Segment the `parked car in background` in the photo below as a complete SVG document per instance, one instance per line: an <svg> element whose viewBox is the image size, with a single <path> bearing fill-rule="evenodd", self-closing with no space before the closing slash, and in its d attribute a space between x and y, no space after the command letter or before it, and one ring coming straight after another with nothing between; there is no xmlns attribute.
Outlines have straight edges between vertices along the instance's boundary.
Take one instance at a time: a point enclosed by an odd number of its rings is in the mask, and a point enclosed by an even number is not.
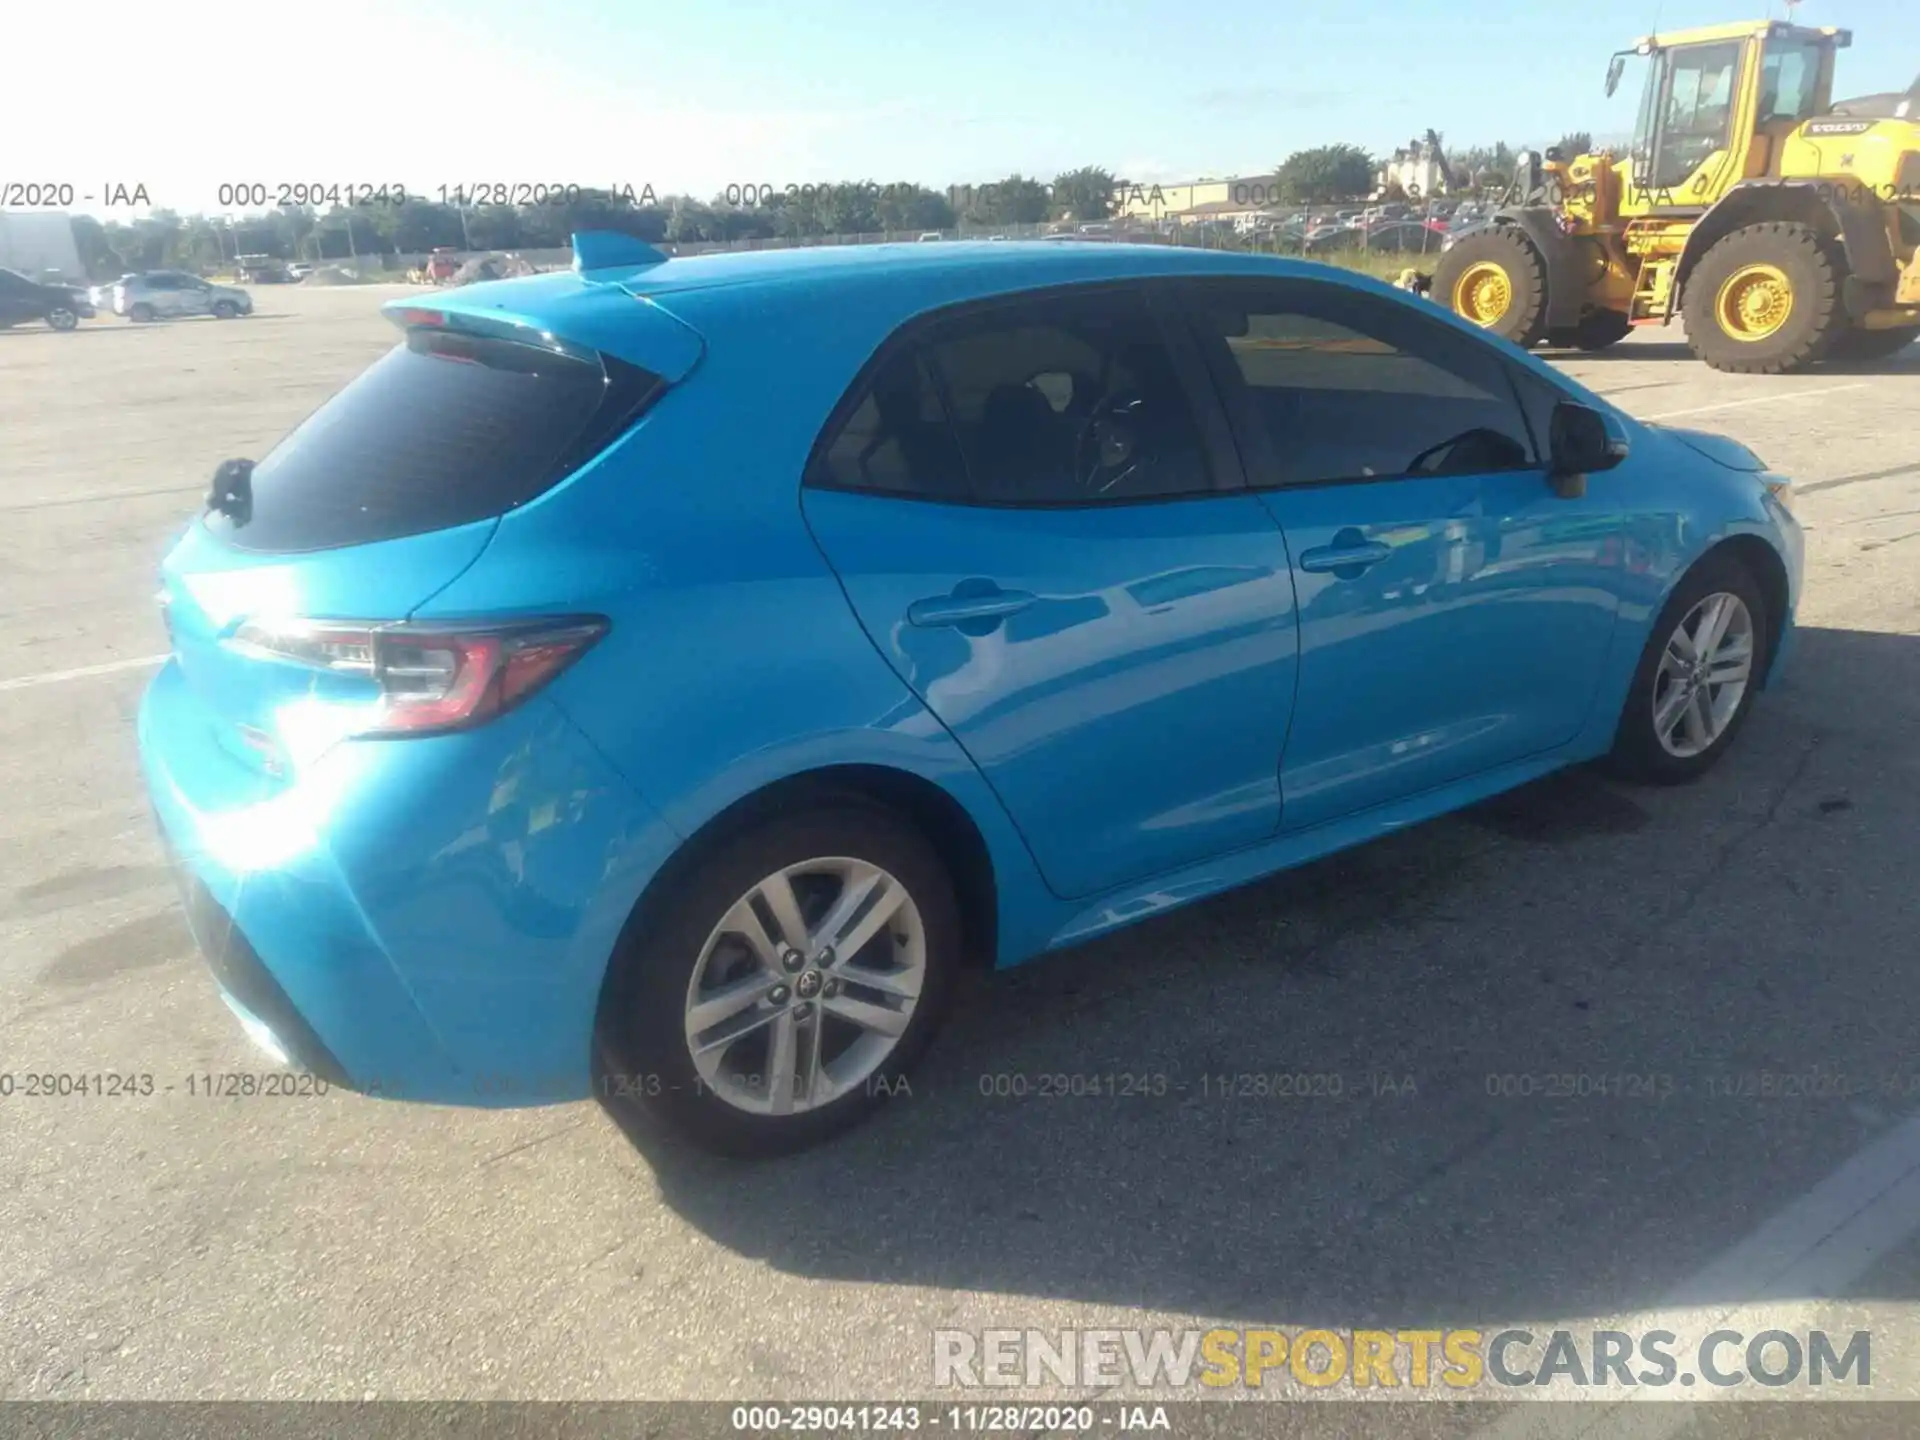
<svg viewBox="0 0 1920 1440"><path fill-rule="evenodd" d="M928 231L920 234L917 238L919 242L938 242L944 239L942 232L938 231Z"/></svg>
<svg viewBox="0 0 1920 1440"><path fill-rule="evenodd" d="M112 313L114 309L114 302L113 298L115 287L135 278L139 272L129 272L112 281L98 283L89 287L88 294L89 302L97 313Z"/></svg>
<svg viewBox="0 0 1920 1440"><path fill-rule="evenodd" d="M1361 231L1366 248L1372 251L1438 253L1444 245L1444 233L1419 220L1396 220L1383 222L1366 227Z"/></svg>
<svg viewBox="0 0 1920 1440"><path fill-rule="evenodd" d="M314 266L308 262L296 262L288 263L287 270L289 278L295 281L303 280L312 273Z"/></svg>
<svg viewBox="0 0 1920 1440"><path fill-rule="evenodd" d="M291 279L287 262L278 257L264 254L250 254L236 256L235 269L237 278L245 283L266 284L288 283Z"/></svg>
<svg viewBox="0 0 1920 1440"><path fill-rule="evenodd" d="M67 283L47 284L36 281L14 270L0 268L0 329L40 320L56 331L72 331L81 319L91 317L96 313L85 288Z"/></svg>
<svg viewBox="0 0 1920 1440"><path fill-rule="evenodd" d="M886 245L668 259L624 236L575 236L579 270L391 300L396 345L261 459L220 465L206 507L161 565L171 653L147 687L137 723L144 778L198 938L233 1011L260 1045L339 1084L417 1100L501 1106L597 1096L725 1152L774 1153L819 1141L902 1089L966 966L1012 966L1596 759L1642 782L1690 781L1723 758L1791 640L1804 556L1787 481L1725 436L1641 423L1561 372L1429 302L1324 266L1183 247Z"/></svg>
<svg viewBox="0 0 1920 1440"><path fill-rule="evenodd" d="M162 270L140 274L114 285L114 312L136 322L201 315L229 319L252 314L253 302L247 291L235 286L216 284L182 271Z"/></svg>
<svg viewBox="0 0 1920 1440"><path fill-rule="evenodd" d="M1307 234L1303 242L1304 252L1311 255L1361 248L1365 243L1365 235L1361 228L1356 225L1343 224L1325 227Z"/></svg>

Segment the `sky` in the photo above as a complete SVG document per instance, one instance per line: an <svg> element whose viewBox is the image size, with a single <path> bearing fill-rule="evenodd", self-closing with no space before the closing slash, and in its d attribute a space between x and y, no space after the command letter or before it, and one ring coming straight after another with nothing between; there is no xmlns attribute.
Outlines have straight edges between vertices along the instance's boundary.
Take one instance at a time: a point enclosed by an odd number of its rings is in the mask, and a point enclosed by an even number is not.
<svg viewBox="0 0 1920 1440"><path fill-rule="evenodd" d="M498 182L626 186L709 197L732 185L782 187L852 178L946 186L1095 165L1141 183L1267 173L1292 150L1344 140L1383 155L1432 126L1455 148L1498 140L1541 145L1572 129L1619 136L1632 130L1635 79L1610 101L1601 92L1608 55L1647 31L1785 14L1782 0L1714 5L1697 0L1642 0L1598 9L1564 0L1333 0L969 0L709 0L660 5L627 0L346 0L246 5L244 24L223 10L157 25L147 4L100 0L83 14L44 4L15 7L7 42L21 54L74 54L77 64L10 66L0 90L0 202L11 182L73 185L73 210L126 219L139 212L107 207L110 186L142 186L154 206L219 214L222 184L404 185L413 194ZM1905 88L1920 70L1920 0L1804 0L1797 21L1854 30L1835 88L1842 96Z"/></svg>

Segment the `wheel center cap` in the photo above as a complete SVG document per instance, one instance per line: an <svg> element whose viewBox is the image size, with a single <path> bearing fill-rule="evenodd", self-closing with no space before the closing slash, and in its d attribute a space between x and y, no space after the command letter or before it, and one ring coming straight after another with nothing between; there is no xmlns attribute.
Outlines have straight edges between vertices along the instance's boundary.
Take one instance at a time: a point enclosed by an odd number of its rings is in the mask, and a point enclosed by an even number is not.
<svg viewBox="0 0 1920 1440"><path fill-rule="evenodd" d="M794 988L796 996L802 999L812 999L817 997L822 990L824 982L822 974L819 970L809 969L797 978Z"/></svg>

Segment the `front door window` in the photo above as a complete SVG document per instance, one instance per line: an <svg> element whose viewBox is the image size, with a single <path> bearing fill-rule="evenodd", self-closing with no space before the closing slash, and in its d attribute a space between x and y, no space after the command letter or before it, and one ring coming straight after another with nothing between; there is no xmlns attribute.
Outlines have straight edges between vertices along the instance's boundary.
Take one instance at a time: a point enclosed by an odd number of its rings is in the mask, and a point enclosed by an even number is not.
<svg viewBox="0 0 1920 1440"><path fill-rule="evenodd" d="M1741 50L1739 41L1681 47L1665 52L1654 74L1654 83L1661 84L1661 94L1651 110L1656 129L1650 184L1656 188L1669 189L1683 185L1711 155L1727 146Z"/></svg>

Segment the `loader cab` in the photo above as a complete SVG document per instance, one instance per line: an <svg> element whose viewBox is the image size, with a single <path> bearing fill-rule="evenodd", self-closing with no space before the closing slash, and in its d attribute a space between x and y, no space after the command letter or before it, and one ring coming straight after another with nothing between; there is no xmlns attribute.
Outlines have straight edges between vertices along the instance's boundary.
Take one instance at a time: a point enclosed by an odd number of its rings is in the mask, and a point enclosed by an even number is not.
<svg viewBox="0 0 1920 1440"><path fill-rule="evenodd" d="M1614 91L1629 55L1649 60L1631 148L1624 167L1625 213L1666 213L1704 210L1740 181L1777 173L1780 144L1796 126L1825 109L1831 96L1834 51L1850 39L1846 31L1766 23L1719 27L1648 38L1615 57L1608 74L1608 94Z"/></svg>

